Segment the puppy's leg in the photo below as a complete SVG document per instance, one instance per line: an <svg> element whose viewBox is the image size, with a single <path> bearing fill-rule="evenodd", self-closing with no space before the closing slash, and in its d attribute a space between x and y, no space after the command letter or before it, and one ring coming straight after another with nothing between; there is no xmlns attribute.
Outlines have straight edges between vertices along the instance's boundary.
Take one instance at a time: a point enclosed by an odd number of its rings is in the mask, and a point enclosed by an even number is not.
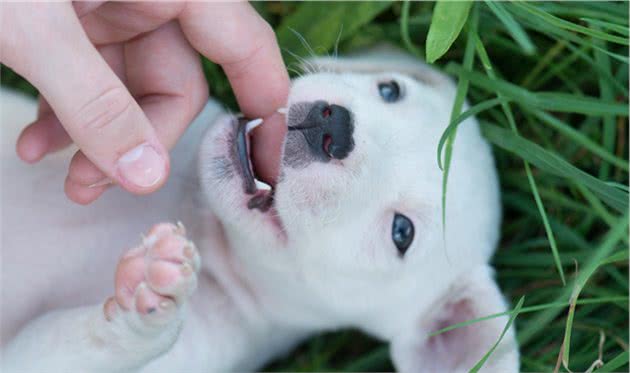
<svg viewBox="0 0 630 373"><path fill-rule="evenodd" d="M96 306L51 312L32 322L8 345L3 354L3 372L48 371L114 372L136 370L169 349L178 338L183 320L183 309L188 297L196 287L199 257L193 244L185 238L183 228L169 224L160 224L153 227L141 245L129 251L120 261L115 276L115 296Z"/></svg>
<svg viewBox="0 0 630 373"><path fill-rule="evenodd" d="M200 278L199 288L191 303L180 335L176 343L168 352L152 361L142 369L140 373L205 372L237 372L258 371L271 359L288 351L307 335L306 331L270 322L259 309L259 317L251 318L243 314L242 310L217 282L210 279Z"/></svg>

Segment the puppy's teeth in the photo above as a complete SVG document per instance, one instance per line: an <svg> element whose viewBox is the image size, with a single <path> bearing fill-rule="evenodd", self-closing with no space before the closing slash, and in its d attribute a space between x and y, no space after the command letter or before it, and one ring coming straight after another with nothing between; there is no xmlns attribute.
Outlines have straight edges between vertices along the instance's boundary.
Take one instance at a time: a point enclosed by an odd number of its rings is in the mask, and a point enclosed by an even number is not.
<svg viewBox="0 0 630 373"><path fill-rule="evenodd" d="M279 113L285 115L288 113L288 108L284 107L280 107L282 108L278 108L277 111Z"/></svg>
<svg viewBox="0 0 630 373"><path fill-rule="evenodd" d="M256 187L259 190L268 191L272 189L271 186L263 182L256 179L254 179Z"/></svg>
<svg viewBox="0 0 630 373"><path fill-rule="evenodd" d="M263 120L259 118L249 121L246 125L246 132L247 134L262 123L263 121Z"/></svg>

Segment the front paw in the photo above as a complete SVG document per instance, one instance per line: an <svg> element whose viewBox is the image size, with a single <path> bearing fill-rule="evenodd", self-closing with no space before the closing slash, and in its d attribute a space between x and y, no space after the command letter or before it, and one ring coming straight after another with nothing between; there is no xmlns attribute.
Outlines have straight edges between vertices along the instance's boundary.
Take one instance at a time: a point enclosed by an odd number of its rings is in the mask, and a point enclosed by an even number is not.
<svg viewBox="0 0 630 373"><path fill-rule="evenodd" d="M133 327L139 328L143 331L159 329L180 319L179 311L197 286L197 275L200 265L200 258L194 244L185 237L185 228L180 224L176 225L163 223L154 226L139 246L131 249L122 257L118 264L115 276L115 296L109 298L104 305L105 318L110 321L122 318Z"/></svg>

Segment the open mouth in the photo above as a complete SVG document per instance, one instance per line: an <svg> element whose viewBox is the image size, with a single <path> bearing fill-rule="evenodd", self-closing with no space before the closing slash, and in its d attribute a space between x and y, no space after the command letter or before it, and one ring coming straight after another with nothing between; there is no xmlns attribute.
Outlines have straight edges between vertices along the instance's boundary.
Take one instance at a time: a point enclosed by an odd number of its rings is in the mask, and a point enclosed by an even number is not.
<svg viewBox="0 0 630 373"><path fill-rule="evenodd" d="M272 207L274 195L274 188L270 185L260 180L256 176L255 171L251 157L251 144L250 146L251 132L262 123L262 119L257 119L251 120L244 118L239 118L235 138L236 157L243 176L243 185L245 193L252 196L247 203L248 209L257 209L262 212L266 212Z"/></svg>

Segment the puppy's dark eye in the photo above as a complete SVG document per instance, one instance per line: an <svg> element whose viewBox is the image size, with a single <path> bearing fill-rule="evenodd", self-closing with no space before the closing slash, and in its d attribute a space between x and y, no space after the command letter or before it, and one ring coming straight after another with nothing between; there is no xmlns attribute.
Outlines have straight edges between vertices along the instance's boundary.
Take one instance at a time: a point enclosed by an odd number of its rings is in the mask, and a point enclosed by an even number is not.
<svg viewBox="0 0 630 373"><path fill-rule="evenodd" d="M392 227L392 239L398 250L400 257L404 256L405 253L411 244L413 240L414 236L414 226L411 220L407 217L402 214L396 213L393 220Z"/></svg>
<svg viewBox="0 0 630 373"><path fill-rule="evenodd" d="M399 85L396 81L392 81L380 83L379 82L378 87L379 93L383 100L388 103L392 103L400 100L401 96L401 90Z"/></svg>

